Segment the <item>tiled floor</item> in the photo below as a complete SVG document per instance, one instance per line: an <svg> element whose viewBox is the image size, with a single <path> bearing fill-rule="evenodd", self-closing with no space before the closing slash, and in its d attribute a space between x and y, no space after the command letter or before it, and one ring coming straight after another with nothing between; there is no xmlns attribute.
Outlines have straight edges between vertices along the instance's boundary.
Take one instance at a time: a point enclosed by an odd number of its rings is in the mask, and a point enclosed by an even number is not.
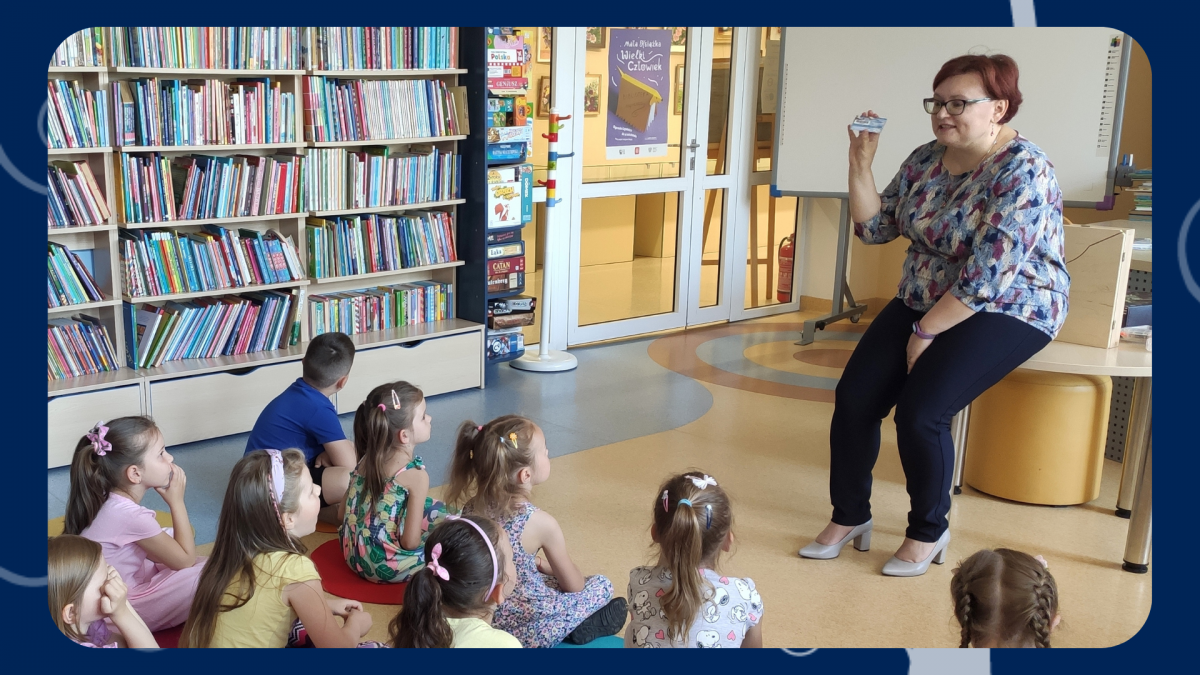
<svg viewBox="0 0 1200 675"><path fill-rule="evenodd" d="M651 561L649 526L655 488L666 475L695 466L716 477L734 498L736 549L723 565L731 574L753 577L764 598L764 644L776 647L944 647L958 644L948 588L953 563L981 548L1007 546L1046 556L1059 585L1063 623L1053 640L1056 647L1102 647L1120 644L1136 633L1149 615L1153 574L1133 575L1120 570L1127 521L1112 516L1121 465L1105 461L1102 497L1090 504L1068 508L1035 507L993 498L965 487L952 506L950 562L914 579L882 577L878 571L902 540L908 502L890 420L883 424L883 445L874 477L875 536L869 553L850 550L832 561L803 560L794 553L828 522L828 426L832 408L828 395L860 328L840 323L810 347L795 347L795 325L804 317L793 314L667 336L573 350L580 362L579 370L558 374L532 374L501 366L489 372L488 388L430 398L435 436L420 448L436 485L444 476L455 426L463 419L484 420L509 411L527 414L544 427L553 457L551 478L535 490L534 502L560 520L572 556L585 574L604 573L623 595L630 567ZM188 503L201 542L211 542L227 474L244 447L244 435L171 449L189 473ZM61 515L68 485L64 469L49 476L49 517ZM371 606L376 625L368 637L383 640L395 607ZM314 533L307 541L311 548L332 536ZM150 495L147 506L164 508Z"/></svg>

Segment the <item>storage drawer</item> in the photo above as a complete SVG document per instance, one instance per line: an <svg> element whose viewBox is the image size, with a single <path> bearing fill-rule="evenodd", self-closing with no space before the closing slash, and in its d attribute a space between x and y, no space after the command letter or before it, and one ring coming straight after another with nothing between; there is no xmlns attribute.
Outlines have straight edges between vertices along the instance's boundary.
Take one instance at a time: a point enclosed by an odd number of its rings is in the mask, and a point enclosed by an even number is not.
<svg viewBox="0 0 1200 675"><path fill-rule="evenodd" d="M142 402L141 385L134 384L118 387L56 397L48 399L48 468L70 465L78 440L91 429L97 421L108 421L115 418L142 414Z"/></svg>
<svg viewBox="0 0 1200 675"><path fill-rule="evenodd" d="M381 384L401 380L409 382L421 388L426 396L481 386L482 339L479 330L469 333L430 339L415 343L405 343L357 351L347 386L335 396L338 414L354 412L372 389Z"/></svg>
<svg viewBox="0 0 1200 675"><path fill-rule="evenodd" d="M168 445L173 445L250 431L264 407L302 375L302 362L298 360L278 364L261 366L245 371L234 371L149 382L150 411L164 435Z"/></svg>

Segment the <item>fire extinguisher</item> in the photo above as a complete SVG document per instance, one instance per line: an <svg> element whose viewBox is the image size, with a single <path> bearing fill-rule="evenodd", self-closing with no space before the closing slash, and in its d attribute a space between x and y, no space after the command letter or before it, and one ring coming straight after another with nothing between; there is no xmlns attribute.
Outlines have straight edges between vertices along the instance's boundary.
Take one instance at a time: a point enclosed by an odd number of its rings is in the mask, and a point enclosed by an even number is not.
<svg viewBox="0 0 1200 675"><path fill-rule="evenodd" d="M794 251L794 236L788 236L782 240L778 251L779 271L777 289L777 298L780 303L786 303L791 302L793 281Z"/></svg>

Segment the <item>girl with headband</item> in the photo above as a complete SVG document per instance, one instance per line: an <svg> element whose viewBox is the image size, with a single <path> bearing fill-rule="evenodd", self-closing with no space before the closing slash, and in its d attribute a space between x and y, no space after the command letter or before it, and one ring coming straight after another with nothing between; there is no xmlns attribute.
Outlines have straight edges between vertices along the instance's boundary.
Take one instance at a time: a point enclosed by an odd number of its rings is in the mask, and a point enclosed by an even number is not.
<svg viewBox="0 0 1200 675"><path fill-rule="evenodd" d="M761 647L762 599L752 579L727 576L719 570L721 553L729 551L733 543L731 507L727 494L712 477L697 471L690 471L669 479L660 487L653 504L652 539L658 550L658 563L652 567L636 567L630 572L629 595L631 604L630 621L625 634L625 647L698 647L702 648Z"/></svg>
<svg viewBox="0 0 1200 675"><path fill-rule="evenodd" d="M314 532L320 507L320 486L314 484L301 450L259 450L248 453L233 468L222 507L212 556L201 576L188 622L181 637L180 647L286 647L290 636L304 628L315 647L355 647L372 625L371 617L358 602L340 599L326 600L320 577L300 538ZM340 626L334 615L344 618Z"/></svg>
<svg viewBox="0 0 1200 675"><path fill-rule="evenodd" d="M432 530L425 544L426 566L413 575L407 586L403 606L389 626L391 646L409 648L521 648L521 643L510 634L492 626L494 611L512 591L516 580L512 549L507 534L491 520L477 516L450 516Z"/></svg>
<svg viewBox="0 0 1200 675"><path fill-rule="evenodd" d="M153 632L182 624L186 619L205 559L196 554L194 534L184 501L186 476L166 450L163 435L150 417L131 416L98 423L77 442L70 469L70 486L63 533L82 536L100 544L103 556L127 585L127 601ZM170 508L174 528L164 528L157 522L154 511L140 505L145 495L153 489Z"/></svg>
<svg viewBox="0 0 1200 675"><path fill-rule="evenodd" d="M446 514L445 504L429 497L429 476L420 457L414 454L416 446L430 439L432 422L422 390L408 383L400 381L377 386L359 407L354 417L354 441L359 460L350 477L348 490L340 508L342 512L339 534L344 557L350 568L362 578L379 583L398 583L406 581L426 563L423 546L429 530Z"/></svg>
<svg viewBox="0 0 1200 675"><path fill-rule="evenodd" d="M482 426L466 420L459 428L446 495L447 504L462 507L464 514L481 514L493 519L504 529L512 543L517 579L512 597L496 611L495 626L514 634L524 647L552 647L564 641L581 644L620 632L628 613L625 598L613 598L612 583L602 575L584 577L568 553L563 531L555 519L531 503L531 489L550 478L549 452L543 432L531 419L515 415L504 415Z"/></svg>

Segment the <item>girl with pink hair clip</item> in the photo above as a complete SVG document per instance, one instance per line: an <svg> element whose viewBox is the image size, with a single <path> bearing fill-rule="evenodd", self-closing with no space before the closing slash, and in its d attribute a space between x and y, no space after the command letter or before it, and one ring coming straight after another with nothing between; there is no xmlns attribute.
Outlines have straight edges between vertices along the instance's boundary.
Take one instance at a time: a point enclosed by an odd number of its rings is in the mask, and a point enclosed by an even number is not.
<svg viewBox="0 0 1200 675"><path fill-rule="evenodd" d="M134 416L99 422L78 441L70 468L71 481L63 533L80 535L101 544L103 555L128 586L128 602L153 632L185 622L205 559L197 555L193 531L184 502L186 475L166 450L162 433L149 417ZM140 505L149 490L157 491L170 509L174 528L164 528L157 522L154 511Z"/></svg>

